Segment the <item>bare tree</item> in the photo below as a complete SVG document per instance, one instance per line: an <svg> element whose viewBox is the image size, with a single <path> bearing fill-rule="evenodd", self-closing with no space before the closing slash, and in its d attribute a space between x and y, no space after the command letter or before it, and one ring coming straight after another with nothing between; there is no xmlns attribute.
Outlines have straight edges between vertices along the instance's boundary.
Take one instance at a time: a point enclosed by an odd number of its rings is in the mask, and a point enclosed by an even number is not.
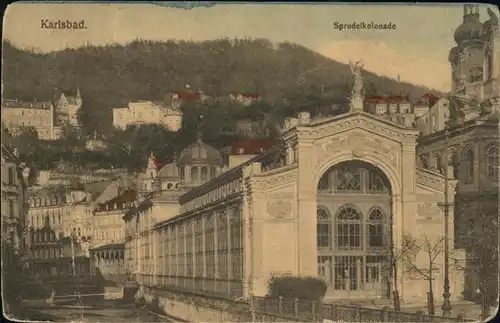
<svg viewBox="0 0 500 323"><path fill-rule="evenodd" d="M407 260L408 255L413 253L415 248L415 240L409 235L404 235L402 240L401 245L398 246L393 243L389 243L387 252L390 256L388 263L388 268L385 272L389 273L388 283L393 286L388 288L389 293L393 293L388 297L392 297L393 301L394 311L401 311L400 305L400 301L399 292L397 281L398 281L398 277L397 273L398 265L402 263L406 258Z"/></svg>
<svg viewBox="0 0 500 323"><path fill-rule="evenodd" d="M435 279L435 274L439 272L439 267L437 263L438 256L444 253L443 243L445 238L442 236L434 239L430 238L425 234L419 241L415 241L411 252L407 253L404 260L406 265L405 272L411 277L423 279L428 282L428 291L427 295L428 307L428 313L431 315L435 315L434 302L433 280ZM424 253L426 257L425 267L418 266L417 261L417 256L420 252Z"/></svg>

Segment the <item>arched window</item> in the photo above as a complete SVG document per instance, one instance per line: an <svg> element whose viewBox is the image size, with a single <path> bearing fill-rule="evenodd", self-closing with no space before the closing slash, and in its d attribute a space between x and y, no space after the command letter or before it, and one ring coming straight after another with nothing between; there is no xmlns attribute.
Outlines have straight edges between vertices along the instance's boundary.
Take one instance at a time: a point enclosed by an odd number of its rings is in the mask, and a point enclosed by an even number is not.
<svg viewBox="0 0 500 323"><path fill-rule="evenodd" d="M456 152L454 151L450 154L449 159L449 166L450 164L453 168L453 177L454 179L458 179L459 177L459 164Z"/></svg>
<svg viewBox="0 0 500 323"><path fill-rule="evenodd" d="M379 208L375 208L370 212L367 225L368 237L368 247L381 247L385 245L384 214Z"/></svg>
<svg viewBox="0 0 500 323"><path fill-rule="evenodd" d="M437 153L434 155L435 161L435 166L438 171L442 174L444 174L444 167L441 155Z"/></svg>
<svg viewBox="0 0 500 323"><path fill-rule="evenodd" d="M491 146L487 151L487 165L488 177L490 180L497 181L498 179L498 169L500 165L499 158L499 148L496 146Z"/></svg>
<svg viewBox="0 0 500 323"><path fill-rule="evenodd" d="M201 180L205 181L208 180L208 171L207 167L202 167L201 170Z"/></svg>
<svg viewBox="0 0 500 323"><path fill-rule="evenodd" d="M358 249L362 248L361 215L354 207L348 206L343 206L339 211L337 215L336 231L337 243L337 247L340 249Z"/></svg>
<svg viewBox="0 0 500 323"><path fill-rule="evenodd" d="M195 181L199 180L198 179L198 168L194 167L192 167L191 170L191 179Z"/></svg>
<svg viewBox="0 0 500 323"><path fill-rule="evenodd" d="M462 155L463 165L463 169L464 179L466 183L469 183L474 181L474 154L473 149L469 148L465 150L464 151Z"/></svg>
<svg viewBox="0 0 500 323"><path fill-rule="evenodd" d="M329 213L323 208L318 208L317 213L317 247L331 247L331 232L332 220Z"/></svg>

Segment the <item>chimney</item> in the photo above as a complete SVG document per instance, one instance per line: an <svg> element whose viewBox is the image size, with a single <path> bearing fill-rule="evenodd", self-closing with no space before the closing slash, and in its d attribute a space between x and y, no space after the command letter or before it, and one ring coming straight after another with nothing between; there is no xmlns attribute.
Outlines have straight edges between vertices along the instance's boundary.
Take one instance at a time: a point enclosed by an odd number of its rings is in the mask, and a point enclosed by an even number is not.
<svg viewBox="0 0 500 323"><path fill-rule="evenodd" d="M310 113L308 112L299 112L298 117L300 126L301 125L305 125L310 123Z"/></svg>

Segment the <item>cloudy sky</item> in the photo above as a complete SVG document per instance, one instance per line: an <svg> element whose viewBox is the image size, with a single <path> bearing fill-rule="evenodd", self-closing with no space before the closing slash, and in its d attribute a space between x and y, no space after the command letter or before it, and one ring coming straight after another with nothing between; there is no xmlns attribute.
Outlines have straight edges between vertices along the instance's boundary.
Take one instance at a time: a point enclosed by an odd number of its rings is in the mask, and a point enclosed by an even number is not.
<svg viewBox="0 0 500 323"><path fill-rule="evenodd" d="M288 41L303 45L326 56L344 63L361 59L365 64L366 69L379 74L396 78L399 73L402 81L425 85L443 91L450 90L450 68L447 59L450 48L454 46L453 33L462 20L463 8L460 4L426 5L408 5L270 4L220 4L188 10L143 3L114 4L110 3L61 3L57 4L23 3L17 2L8 7L3 21L4 37L18 46L43 51L57 50L67 47L78 47L88 42L94 45L113 43L126 43L138 38L158 40L174 39L203 40L224 37L252 37L267 38L274 42ZM338 30L334 28L334 22L343 23L360 22L382 24L392 23L396 26L394 30ZM85 21L86 30L55 30L40 28L43 19L58 20ZM482 4L480 11L482 21L489 19L486 11L489 6L497 13L498 8Z"/></svg>

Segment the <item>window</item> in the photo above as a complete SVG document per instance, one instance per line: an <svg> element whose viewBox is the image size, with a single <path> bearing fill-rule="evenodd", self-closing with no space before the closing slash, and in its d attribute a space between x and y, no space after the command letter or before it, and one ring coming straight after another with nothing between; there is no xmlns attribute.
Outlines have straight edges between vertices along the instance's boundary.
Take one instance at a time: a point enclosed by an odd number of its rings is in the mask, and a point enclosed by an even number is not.
<svg viewBox="0 0 500 323"><path fill-rule="evenodd" d="M346 167L337 170L336 185L336 189L340 191L359 191L361 187L360 186L360 175L359 168L355 167L352 168Z"/></svg>
<svg viewBox="0 0 500 323"><path fill-rule="evenodd" d="M436 154L434 155L435 161L435 166L438 171L442 174L445 174L444 166L442 160L442 158L440 154Z"/></svg>
<svg viewBox="0 0 500 323"><path fill-rule="evenodd" d="M7 200L9 201L9 218L12 219L14 218L14 200L12 199Z"/></svg>
<svg viewBox="0 0 500 323"><path fill-rule="evenodd" d="M198 168L194 167L192 167L191 170L191 178L193 181L197 181L198 179Z"/></svg>
<svg viewBox="0 0 500 323"><path fill-rule="evenodd" d="M192 157L195 158L199 158L200 156L199 157L200 153L200 149L197 147L196 147L192 149Z"/></svg>
<svg viewBox="0 0 500 323"><path fill-rule="evenodd" d="M487 68L487 78L488 80L492 78L493 76L493 55L491 51L490 50L487 54L487 62L486 60Z"/></svg>
<svg viewBox="0 0 500 323"><path fill-rule="evenodd" d="M488 177L490 180L497 181L498 179L498 169L500 165L499 158L499 148L496 146L491 146L487 151L487 167Z"/></svg>
<svg viewBox="0 0 500 323"><path fill-rule="evenodd" d="M466 183L470 183L474 181L474 154L473 149L469 148L465 150L464 151L462 156L463 162L463 169L464 179Z"/></svg>
<svg viewBox="0 0 500 323"><path fill-rule="evenodd" d="M238 148L238 154L242 155L243 153L244 155L244 148Z"/></svg>
<svg viewBox="0 0 500 323"><path fill-rule="evenodd" d="M353 207L347 206L343 206L338 213L337 218L337 223L336 227L337 231L336 238L337 236L337 247L341 249L357 249L361 248L361 240L362 236L361 227L361 214Z"/></svg>
<svg viewBox="0 0 500 323"><path fill-rule="evenodd" d="M381 210L376 208L370 212L367 226L368 228L368 243L369 247L382 247L385 243L384 216Z"/></svg>
<svg viewBox="0 0 500 323"><path fill-rule="evenodd" d="M208 171L207 167L202 167L201 170L201 180L205 181L208 180Z"/></svg>
<svg viewBox="0 0 500 323"><path fill-rule="evenodd" d="M479 82L483 80L483 69L480 67L475 67L470 70L470 74L469 79L470 77L470 83L474 83Z"/></svg>
<svg viewBox="0 0 500 323"><path fill-rule="evenodd" d="M216 167L211 167L211 178L215 178L217 175L217 171Z"/></svg>
<svg viewBox="0 0 500 323"><path fill-rule="evenodd" d="M8 183L9 185L13 185L15 183L14 178L15 178L14 169L13 167L8 167Z"/></svg>
<svg viewBox="0 0 500 323"><path fill-rule="evenodd" d="M330 215L326 210L322 208L318 208L317 213L317 247L331 247L331 228L332 224Z"/></svg>
<svg viewBox="0 0 500 323"><path fill-rule="evenodd" d="M386 108L383 106L377 106L377 114L382 115L386 113Z"/></svg>

